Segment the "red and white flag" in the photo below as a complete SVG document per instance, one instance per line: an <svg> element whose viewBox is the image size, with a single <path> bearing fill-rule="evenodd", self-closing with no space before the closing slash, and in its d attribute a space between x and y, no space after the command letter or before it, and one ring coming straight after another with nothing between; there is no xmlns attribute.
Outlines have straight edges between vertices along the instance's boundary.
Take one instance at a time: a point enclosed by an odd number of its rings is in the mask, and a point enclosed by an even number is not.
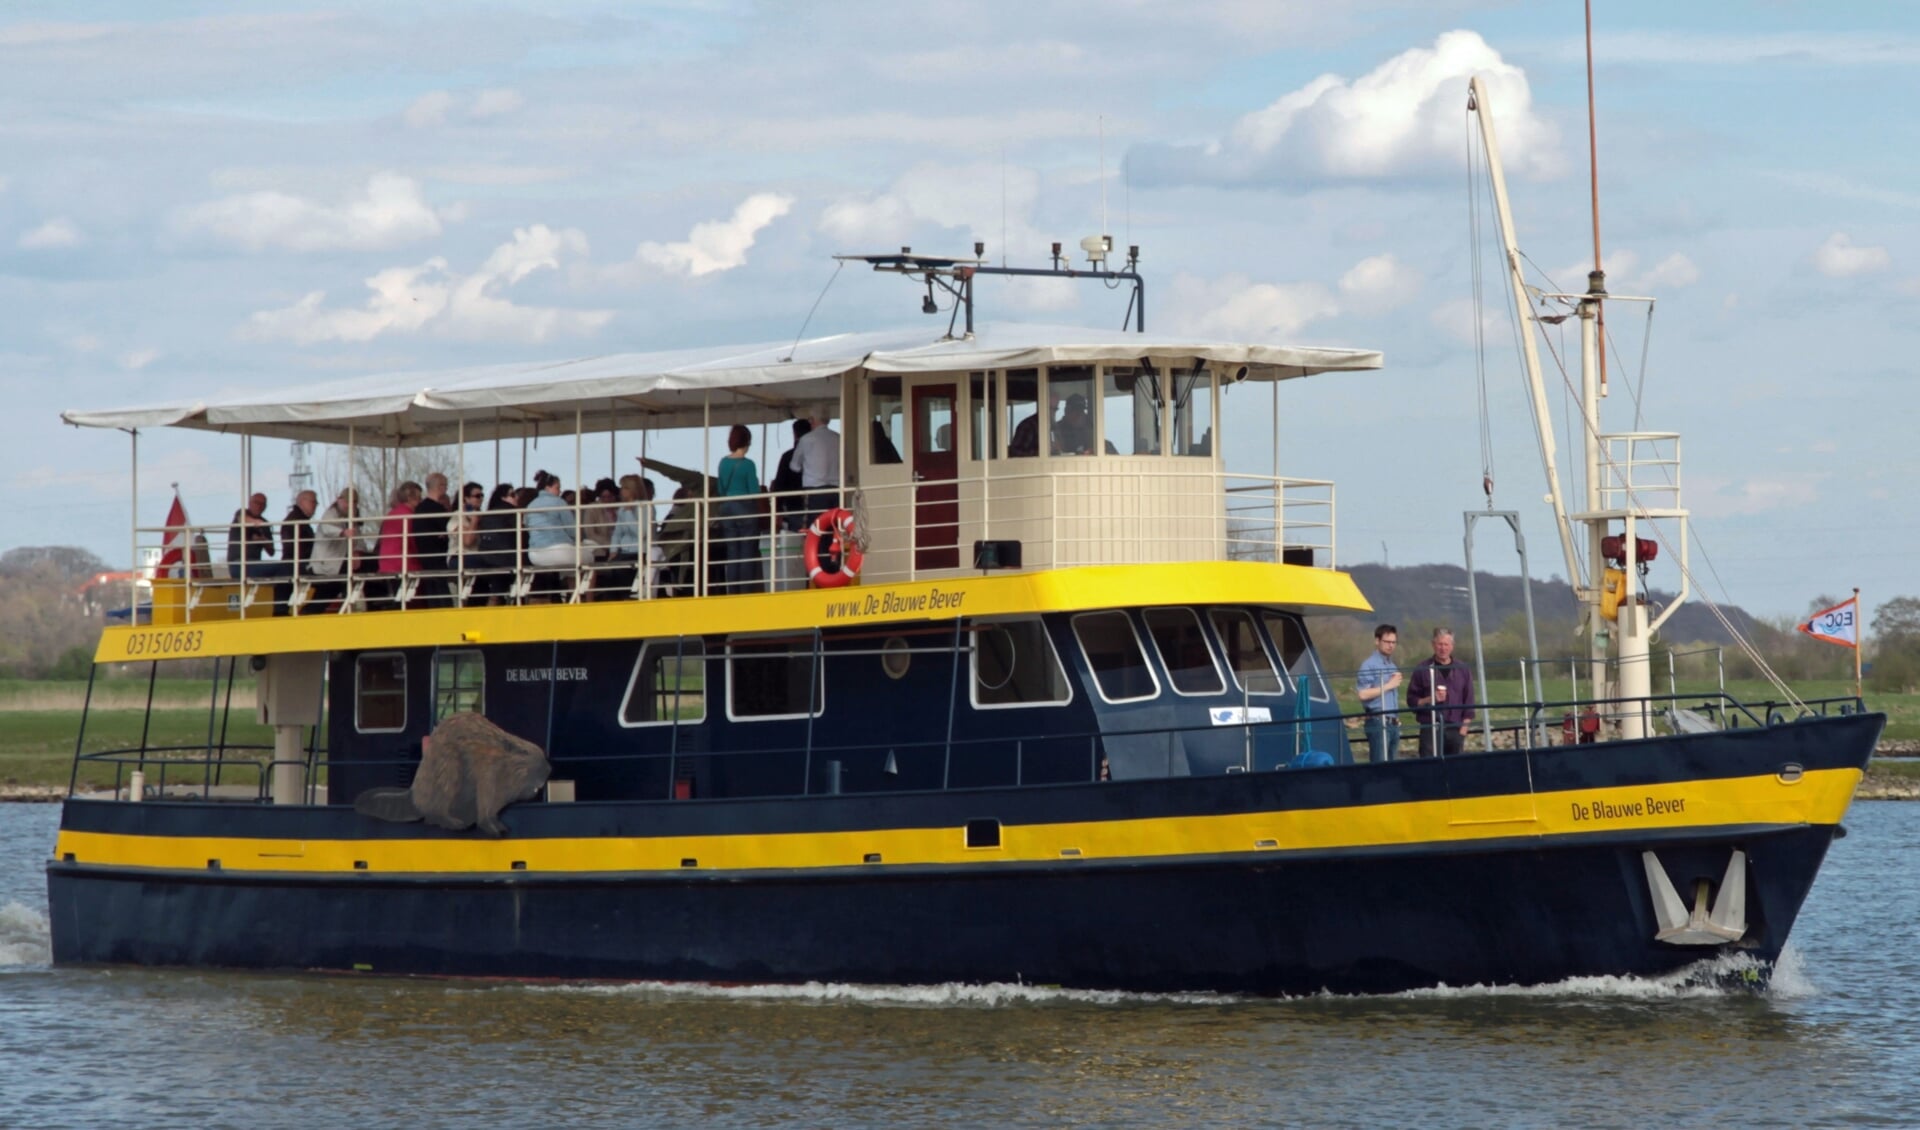
<svg viewBox="0 0 1920 1130"><path fill-rule="evenodd" d="M1858 623L1858 596L1815 613L1805 622L1798 625L1798 630L1816 639L1842 646L1857 648L1859 644Z"/></svg>
<svg viewBox="0 0 1920 1130"><path fill-rule="evenodd" d="M157 564L160 570L182 562L187 541L189 521L182 501L176 489L172 504L165 521L166 532L162 545L164 551Z"/></svg>

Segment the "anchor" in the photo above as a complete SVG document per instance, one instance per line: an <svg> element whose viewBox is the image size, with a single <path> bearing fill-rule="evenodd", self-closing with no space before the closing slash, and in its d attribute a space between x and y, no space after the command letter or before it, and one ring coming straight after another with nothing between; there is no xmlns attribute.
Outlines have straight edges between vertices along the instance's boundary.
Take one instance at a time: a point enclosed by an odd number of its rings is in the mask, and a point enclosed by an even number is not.
<svg viewBox="0 0 1920 1130"><path fill-rule="evenodd" d="M1746 933L1746 854L1737 848L1732 854L1710 911L1707 902L1708 884L1703 880L1696 885L1694 905L1689 912L1654 852L1645 850L1642 855L1659 929L1654 936L1656 940L1676 945L1719 945L1740 939Z"/></svg>

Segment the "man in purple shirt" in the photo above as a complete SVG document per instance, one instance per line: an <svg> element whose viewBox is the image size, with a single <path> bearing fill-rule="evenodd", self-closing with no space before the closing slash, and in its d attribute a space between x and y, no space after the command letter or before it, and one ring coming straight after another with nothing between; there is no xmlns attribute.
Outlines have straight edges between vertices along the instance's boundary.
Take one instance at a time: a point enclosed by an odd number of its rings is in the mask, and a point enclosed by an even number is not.
<svg viewBox="0 0 1920 1130"><path fill-rule="evenodd" d="M1432 637L1433 655L1415 668L1409 687L1409 698L1420 727L1419 757L1454 756L1463 752L1465 739L1473 716L1474 692L1472 675L1467 665L1454 659L1454 636L1448 628L1437 628Z"/></svg>

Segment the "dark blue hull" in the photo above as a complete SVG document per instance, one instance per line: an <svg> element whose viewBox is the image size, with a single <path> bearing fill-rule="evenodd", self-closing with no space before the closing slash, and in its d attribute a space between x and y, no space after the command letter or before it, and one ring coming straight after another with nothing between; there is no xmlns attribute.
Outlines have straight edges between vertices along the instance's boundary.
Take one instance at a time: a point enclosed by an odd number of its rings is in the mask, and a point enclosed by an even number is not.
<svg viewBox="0 0 1920 1130"><path fill-rule="evenodd" d="M1433 842L1320 847L1279 844L1273 852L965 864L642 872L406 874L147 869L55 860L48 868L55 962L346 971L435 976L899 983L1019 981L1087 988L1285 993L1390 991L1438 984L1547 983L1578 975L1657 975L1730 950L1767 963L1779 953L1839 825L1833 821L1714 823L1653 829L1527 831ZM1709 806L1715 782L1769 780L1789 761L1809 774L1858 772L1879 734L1880 716L1855 716L1760 730L1572 749L1377 766L1006 790L757 801L518 806L506 814L516 842L566 835L800 834L888 827L956 827L987 814L1008 825L1203 819L1227 814L1450 804L1527 795L1566 797L1608 787L1690 789ZM64 829L105 834L462 839L417 825L370 825L343 809L69 802ZM1720 876L1735 849L1747 853L1747 934L1725 948L1659 943L1642 853L1653 850L1680 890Z"/></svg>

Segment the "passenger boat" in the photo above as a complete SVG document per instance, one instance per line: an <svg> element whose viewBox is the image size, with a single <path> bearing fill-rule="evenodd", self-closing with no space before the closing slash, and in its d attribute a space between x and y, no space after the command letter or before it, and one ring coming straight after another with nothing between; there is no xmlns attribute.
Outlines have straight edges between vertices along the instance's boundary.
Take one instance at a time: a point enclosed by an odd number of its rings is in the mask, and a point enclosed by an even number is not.
<svg viewBox="0 0 1920 1130"><path fill-rule="evenodd" d="M380 609L357 573L327 595L312 578L215 577L189 555L152 576L152 624L105 630L96 663L215 661L215 683L250 667L272 753L228 746L81 754L116 766L117 793L70 795L47 872L54 961L477 977L877 983L1022 982L1100 989L1288 994L1663 974L1729 955L1762 972L1779 955L1885 721L1854 700L1756 712L1724 696L1691 713L1645 684L1650 607L1635 589L1645 522L1684 517L1676 486L1654 507L1601 455L1589 464L1593 503L1567 520L1588 540L1585 576L1625 582L1583 586L1590 619L1614 651L1592 656L1599 742L1558 745L1561 703L1517 703L1513 731L1460 756L1368 761L1313 644L1311 618L1370 610L1337 559L1333 484L1246 470L1272 456L1287 381L1379 368L1379 353L1147 334L1141 288L1132 331L972 325L976 261L899 255L870 260L954 293L965 327L359 379L313 390L66 415L79 425L139 431L163 426L387 450L574 435L572 484L597 475L598 436L818 416L837 419L841 483L791 496L812 526L804 547L774 507L741 536L694 483L676 545L681 573L587 562L544 570L515 555L501 605L473 601L488 570L456 545L441 577L402 577L399 601L443 580L440 606ZM551 773L540 793L499 813L500 834L383 820L355 801L411 782L436 726L471 711L544 749ZM865 545L858 576L799 568L836 540ZM750 581L711 568L743 545L767 552ZM137 527L135 548L179 547L191 529ZM1136 263L1071 272L1047 272L1138 281ZM1571 298L1588 333L1601 292ZM1597 451L1643 442L1594 431Z"/></svg>

